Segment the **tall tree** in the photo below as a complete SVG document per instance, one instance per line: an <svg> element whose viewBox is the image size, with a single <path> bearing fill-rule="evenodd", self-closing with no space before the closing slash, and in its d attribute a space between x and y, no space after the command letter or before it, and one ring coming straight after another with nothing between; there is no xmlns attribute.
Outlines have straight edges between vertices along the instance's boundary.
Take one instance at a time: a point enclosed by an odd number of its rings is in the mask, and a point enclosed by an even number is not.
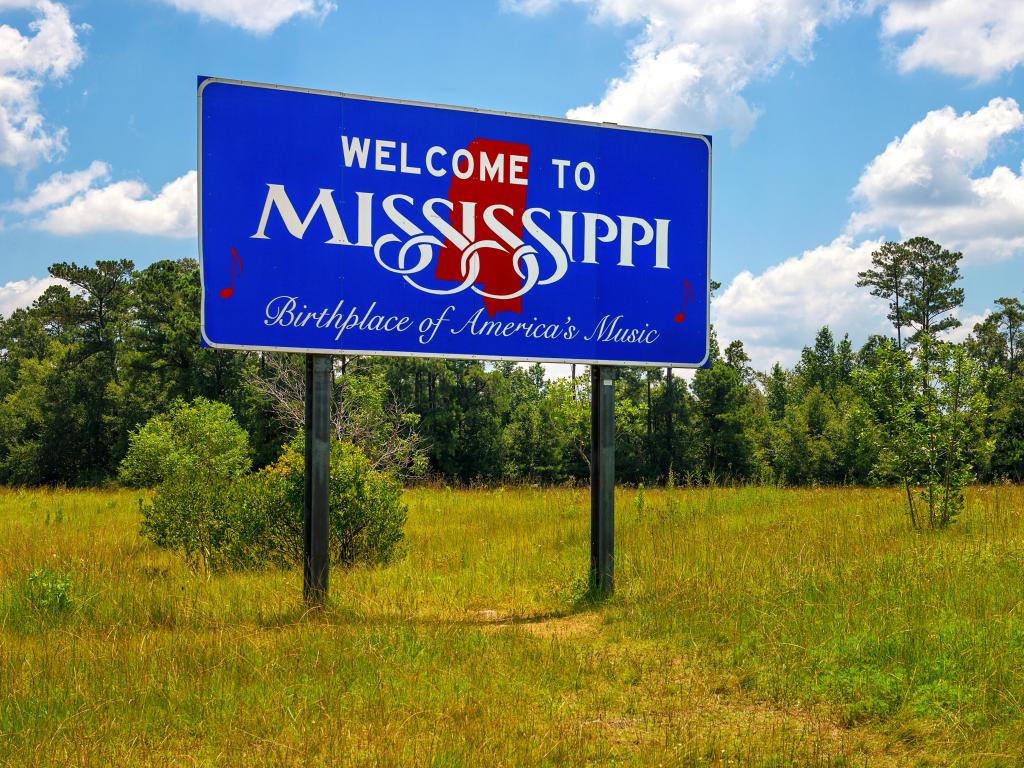
<svg viewBox="0 0 1024 768"><path fill-rule="evenodd" d="M836 383L840 385L845 385L852 384L853 377L853 373L855 366L855 356L850 338L847 332L836 346L835 357L835 371Z"/></svg>
<svg viewBox="0 0 1024 768"><path fill-rule="evenodd" d="M905 317L908 325L915 330L909 340L916 343L926 334L934 338L938 333L961 326L961 322L951 313L964 303L964 290L956 285L960 278L959 262L962 257L960 252L949 251L926 237L916 237L902 243L907 255L907 296Z"/></svg>
<svg viewBox="0 0 1024 768"><path fill-rule="evenodd" d="M982 367L986 372L1005 371L1007 364L1007 347L1006 340L1001 332L999 320L996 314L990 314L976 324L965 342L965 346L970 354Z"/></svg>
<svg viewBox="0 0 1024 768"><path fill-rule="evenodd" d="M54 325L62 328L62 340L68 345L59 356L49 400L44 411L47 426L42 435L45 456L59 458L60 464L48 463L45 475L48 482L64 481L73 483L96 482L110 475L119 458L116 447L121 441L113 388L118 383L123 366L119 353L132 300L133 262L125 259L98 261L93 267L61 262L50 267L50 274L72 286L72 292L62 285L51 287L37 303L38 311L49 315Z"/></svg>
<svg viewBox="0 0 1024 768"><path fill-rule="evenodd" d="M79 331L83 357L88 357L97 353L104 353L108 358L111 376L118 378L115 352L124 313L129 305L131 283L134 267L131 260L97 260L95 267L79 266L73 262L62 262L52 265L49 269L51 276L62 280L77 289L74 293L67 293L65 306L72 321Z"/></svg>
<svg viewBox="0 0 1024 768"><path fill-rule="evenodd" d="M774 421L782 420L789 398L787 376L779 363L775 361L765 386L768 411Z"/></svg>
<svg viewBox="0 0 1024 768"><path fill-rule="evenodd" d="M753 443L744 419L744 409L750 401L750 391L744 384L739 370L718 359L708 369L701 369L696 372L692 384L692 389L697 401L696 413L699 418L703 441L702 460L704 471L710 476L735 480L750 477L754 466Z"/></svg>
<svg viewBox="0 0 1024 768"><path fill-rule="evenodd" d="M729 343L724 352L725 362L737 370L740 374L742 379L747 383L752 382L754 375L754 370L750 365L751 359L746 352L742 340L736 339Z"/></svg>
<svg viewBox="0 0 1024 768"><path fill-rule="evenodd" d="M893 324L896 332L897 344L902 349L902 328L905 324L905 309L908 273L908 254L905 246L888 240L876 251L872 253L872 267L858 273L857 286L862 287L871 287L871 294L889 301L889 312L887 317Z"/></svg>
<svg viewBox="0 0 1024 768"><path fill-rule="evenodd" d="M1000 310L993 314L998 329L1002 332L1006 346L1006 363L1007 373L1012 377L1017 373L1019 365L1018 359L1021 354L1021 345L1024 340L1024 306L1017 298L1001 297L994 302L1000 306Z"/></svg>
<svg viewBox="0 0 1024 768"><path fill-rule="evenodd" d="M803 347L800 360L797 364L795 370L804 391L817 387L823 391L830 393L834 391L837 378L837 362L836 347L833 334L828 326L824 326L818 330L813 347Z"/></svg>

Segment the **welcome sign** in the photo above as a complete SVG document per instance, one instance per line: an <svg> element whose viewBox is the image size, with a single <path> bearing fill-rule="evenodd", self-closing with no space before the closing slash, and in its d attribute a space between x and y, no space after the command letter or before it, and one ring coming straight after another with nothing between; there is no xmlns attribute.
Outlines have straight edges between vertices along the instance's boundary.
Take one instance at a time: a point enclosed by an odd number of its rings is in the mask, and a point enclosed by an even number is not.
<svg viewBox="0 0 1024 768"><path fill-rule="evenodd" d="M199 84L199 195L203 341L216 348L692 367L703 365L708 355L711 137L385 100L201 77Z"/></svg>

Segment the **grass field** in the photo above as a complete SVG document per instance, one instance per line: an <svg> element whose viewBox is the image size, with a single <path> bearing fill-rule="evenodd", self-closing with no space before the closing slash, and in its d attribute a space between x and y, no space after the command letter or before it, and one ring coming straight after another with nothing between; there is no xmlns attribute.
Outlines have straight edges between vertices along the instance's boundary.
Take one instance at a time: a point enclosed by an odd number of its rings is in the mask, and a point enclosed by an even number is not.
<svg viewBox="0 0 1024 768"><path fill-rule="evenodd" d="M914 534L907 528L896 492L867 490L700 489L617 493L617 594L597 606L584 600L590 500L585 489L411 490L407 557L385 569L332 573L332 606L317 615L301 611L299 573L235 574L204 579L138 538L138 493L0 490L0 763L15 765L420 765L753 765L757 766L1024 765L1024 488L973 488L963 520L942 534Z"/></svg>

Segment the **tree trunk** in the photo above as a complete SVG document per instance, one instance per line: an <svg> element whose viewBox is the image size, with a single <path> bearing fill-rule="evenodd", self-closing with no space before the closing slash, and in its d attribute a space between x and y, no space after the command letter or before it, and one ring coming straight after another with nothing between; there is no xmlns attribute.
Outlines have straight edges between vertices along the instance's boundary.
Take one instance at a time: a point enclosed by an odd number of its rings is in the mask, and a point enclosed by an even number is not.
<svg viewBox="0 0 1024 768"><path fill-rule="evenodd" d="M913 528L919 531L919 526L916 515L909 478L904 478L905 489L908 502L908 508Z"/></svg>

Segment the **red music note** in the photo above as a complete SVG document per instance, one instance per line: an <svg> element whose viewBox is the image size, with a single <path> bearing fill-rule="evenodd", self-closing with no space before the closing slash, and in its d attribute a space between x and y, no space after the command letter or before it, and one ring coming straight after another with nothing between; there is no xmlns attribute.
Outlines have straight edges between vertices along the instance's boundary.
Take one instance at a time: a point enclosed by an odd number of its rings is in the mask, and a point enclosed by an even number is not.
<svg viewBox="0 0 1024 768"><path fill-rule="evenodd" d="M235 264L237 261L237 270L239 274L242 272L242 261L235 248L231 246L231 280L229 286L221 289L219 292L219 296L224 299L232 297L234 293L235 269Z"/></svg>
<svg viewBox="0 0 1024 768"><path fill-rule="evenodd" d="M675 314L674 319L676 323L682 322L685 318L685 312L687 304L693 300L693 292L692 287L688 279L684 279L683 286L683 312Z"/></svg>

